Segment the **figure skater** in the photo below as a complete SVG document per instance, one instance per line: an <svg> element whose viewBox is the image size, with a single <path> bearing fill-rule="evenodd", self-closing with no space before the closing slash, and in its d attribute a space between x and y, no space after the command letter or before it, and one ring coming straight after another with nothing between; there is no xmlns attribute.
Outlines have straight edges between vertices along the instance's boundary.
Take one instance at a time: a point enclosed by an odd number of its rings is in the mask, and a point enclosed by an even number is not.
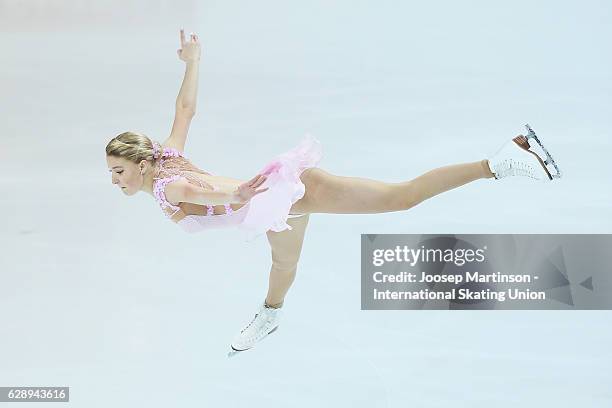
<svg viewBox="0 0 612 408"><path fill-rule="evenodd" d="M431 170L411 180L393 183L364 178L334 175L317 166L322 157L321 143L308 134L292 149L275 157L248 181L211 174L192 164L183 153L189 127L196 110L198 67L201 52L198 36L192 33L188 42L181 28L179 58L186 63L186 72L176 103L176 113L170 136L161 144L138 132L124 132L113 138L106 147L106 161L113 181L127 197L143 191L152 195L168 218L190 234L212 228L236 227L246 232L249 241L265 234L270 245L272 262L267 295L253 318L236 336L230 345L234 352L250 349L278 327L285 296L294 280L309 217L312 213L367 214L407 210L432 197L476 180L489 178L500 179L512 176L521 176L547 182L562 176L551 156L527 124L527 136L520 135L505 142L501 148L490 157L479 161L448 165ZM531 149L531 138L540 146L546 157L545 161ZM557 173L551 174L547 166L553 166Z"/></svg>

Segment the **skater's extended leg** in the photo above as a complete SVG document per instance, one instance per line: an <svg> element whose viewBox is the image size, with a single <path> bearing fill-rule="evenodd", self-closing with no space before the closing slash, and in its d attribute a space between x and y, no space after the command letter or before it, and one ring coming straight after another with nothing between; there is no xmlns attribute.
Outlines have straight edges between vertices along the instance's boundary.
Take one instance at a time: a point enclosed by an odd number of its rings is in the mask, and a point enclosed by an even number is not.
<svg viewBox="0 0 612 408"><path fill-rule="evenodd" d="M285 296L293 282L295 278L298 263L300 256L306 229L310 216L306 214L302 216L288 219L287 223L292 226L293 230L285 230L280 232L268 231L267 234L268 240L271 246L271 252L273 264L270 271L268 292L265 301L268 306L277 307L281 307L283 303Z"/></svg>
<svg viewBox="0 0 612 408"><path fill-rule="evenodd" d="M319 168L312 168L307 177L302 178L306 186L306 193L303 199L294 206L303 213L344 213L348 214L369 213L376 213L406 210L433 196L481 178L490 178L494 177L489 169L486 160L450 165L433 169L411 180L398 183L389 183L365 178L337 176L329 173Z"/></svg>
<svg viewBox="0 0 612 408"><path fill-rule="evenodd" d="M429 198L479 179L484 178L493 178L494 176L489 169L486 159L480 161L449 165L433 169L412 180L405 182L399 183L394 187L398 189L403 200L400 204L400 209L410 208ZM404 194L406 189L409 194Z"/></svg>

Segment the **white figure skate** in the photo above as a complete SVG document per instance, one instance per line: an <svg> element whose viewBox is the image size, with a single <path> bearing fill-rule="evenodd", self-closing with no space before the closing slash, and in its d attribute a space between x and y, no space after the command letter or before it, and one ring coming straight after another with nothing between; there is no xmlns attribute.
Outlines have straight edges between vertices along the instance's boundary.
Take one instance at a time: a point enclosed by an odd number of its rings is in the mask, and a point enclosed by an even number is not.
<svg viewBox="0 0 612 408"><path fill-rule="evenodd" d="M240 352L245 351L253 347L270 334L277 330L281 315L281 309L270 308L266 306L264 302L249 324L244 327L241 331L234 339L231 344L231 350L228 354L228 358Z"/></svg>
<svg viewBox="0 0 612 408"><path fill-rule="evenodd" d="M555 178L561 178L561 173L553 158L542 144L528 124L526 126L528 132L527 136L520 135L507 142L492 156L488 160L489 167L496 179L512 176L523 176L544 181L551 181ZM546 160L542 160L539 155L530 149L529 139L534 139L544 152L546 156ZM552 175L546 165L552 165L557 172Z"/></svg>

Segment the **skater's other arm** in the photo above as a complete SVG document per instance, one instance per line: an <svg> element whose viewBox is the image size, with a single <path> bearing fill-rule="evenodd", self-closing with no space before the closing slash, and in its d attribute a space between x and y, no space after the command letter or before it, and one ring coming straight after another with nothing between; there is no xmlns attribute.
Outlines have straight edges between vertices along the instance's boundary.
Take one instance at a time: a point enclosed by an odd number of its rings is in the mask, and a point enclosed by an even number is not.
<svg viewBox="0 0 612 408"><path fill-rule="evenodd" d="M248 181L243 183L236 187L229 185L223 185L215 191L209 190L188 182L185 178L181 178L166 185L165 190L165 194L167 201L174 203L185 202L203 205L245 204L254 196L268 190L268 187L259 189L260 186L266 181L267 177L263 175L259 174Z"/></svg>
<svg viewBox="0 0 612 408"><path fill-rule="evenodd" d="M167 184L165 188L165 195L167 200L172 203L184 202L203 205L244 204L238 195L236 189L232 190L231 187L222 187L215 191L206 189L188 182L186 179L182 178L178 180Z"/></svg>
<svg viewBox="0 0 612 408"><path fill-rule="evenodd" d="M181 49L177 50L180 59L185 62L186 68L184 77L175 105L175 118L172 127L171 133L164 143L164 146L175 148L182 152L184 151L187 135L192 119L196 112L200 54L200 44L197 35L191 34L189 41L185 41L185 34L181 28L180 33Z"/></svg>

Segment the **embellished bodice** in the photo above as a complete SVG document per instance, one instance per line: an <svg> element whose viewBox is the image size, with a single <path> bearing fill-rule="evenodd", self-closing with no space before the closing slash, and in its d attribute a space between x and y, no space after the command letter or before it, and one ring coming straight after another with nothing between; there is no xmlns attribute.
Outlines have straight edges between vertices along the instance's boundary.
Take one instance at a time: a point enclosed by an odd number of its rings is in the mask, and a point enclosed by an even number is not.
<svg viewBox="0 0 612 408"><path fill-rule="evenodd" d="M218 187L208 183L196 175L198 174L213 175L199 169L186 159L183 154L176 149L165 147L159 154L159 160L156 174L153 179L153 193L154 197L168 218L172 218L181 208L177 205L170 203L167 199L165 193L165 189L168 184L183 178L187 179L188 182L213 191L218 191ZM214 214L214 205L206 205L207 211L207 216L230 216L234 211L229 204L225 204L225 214Z"/></svg>

